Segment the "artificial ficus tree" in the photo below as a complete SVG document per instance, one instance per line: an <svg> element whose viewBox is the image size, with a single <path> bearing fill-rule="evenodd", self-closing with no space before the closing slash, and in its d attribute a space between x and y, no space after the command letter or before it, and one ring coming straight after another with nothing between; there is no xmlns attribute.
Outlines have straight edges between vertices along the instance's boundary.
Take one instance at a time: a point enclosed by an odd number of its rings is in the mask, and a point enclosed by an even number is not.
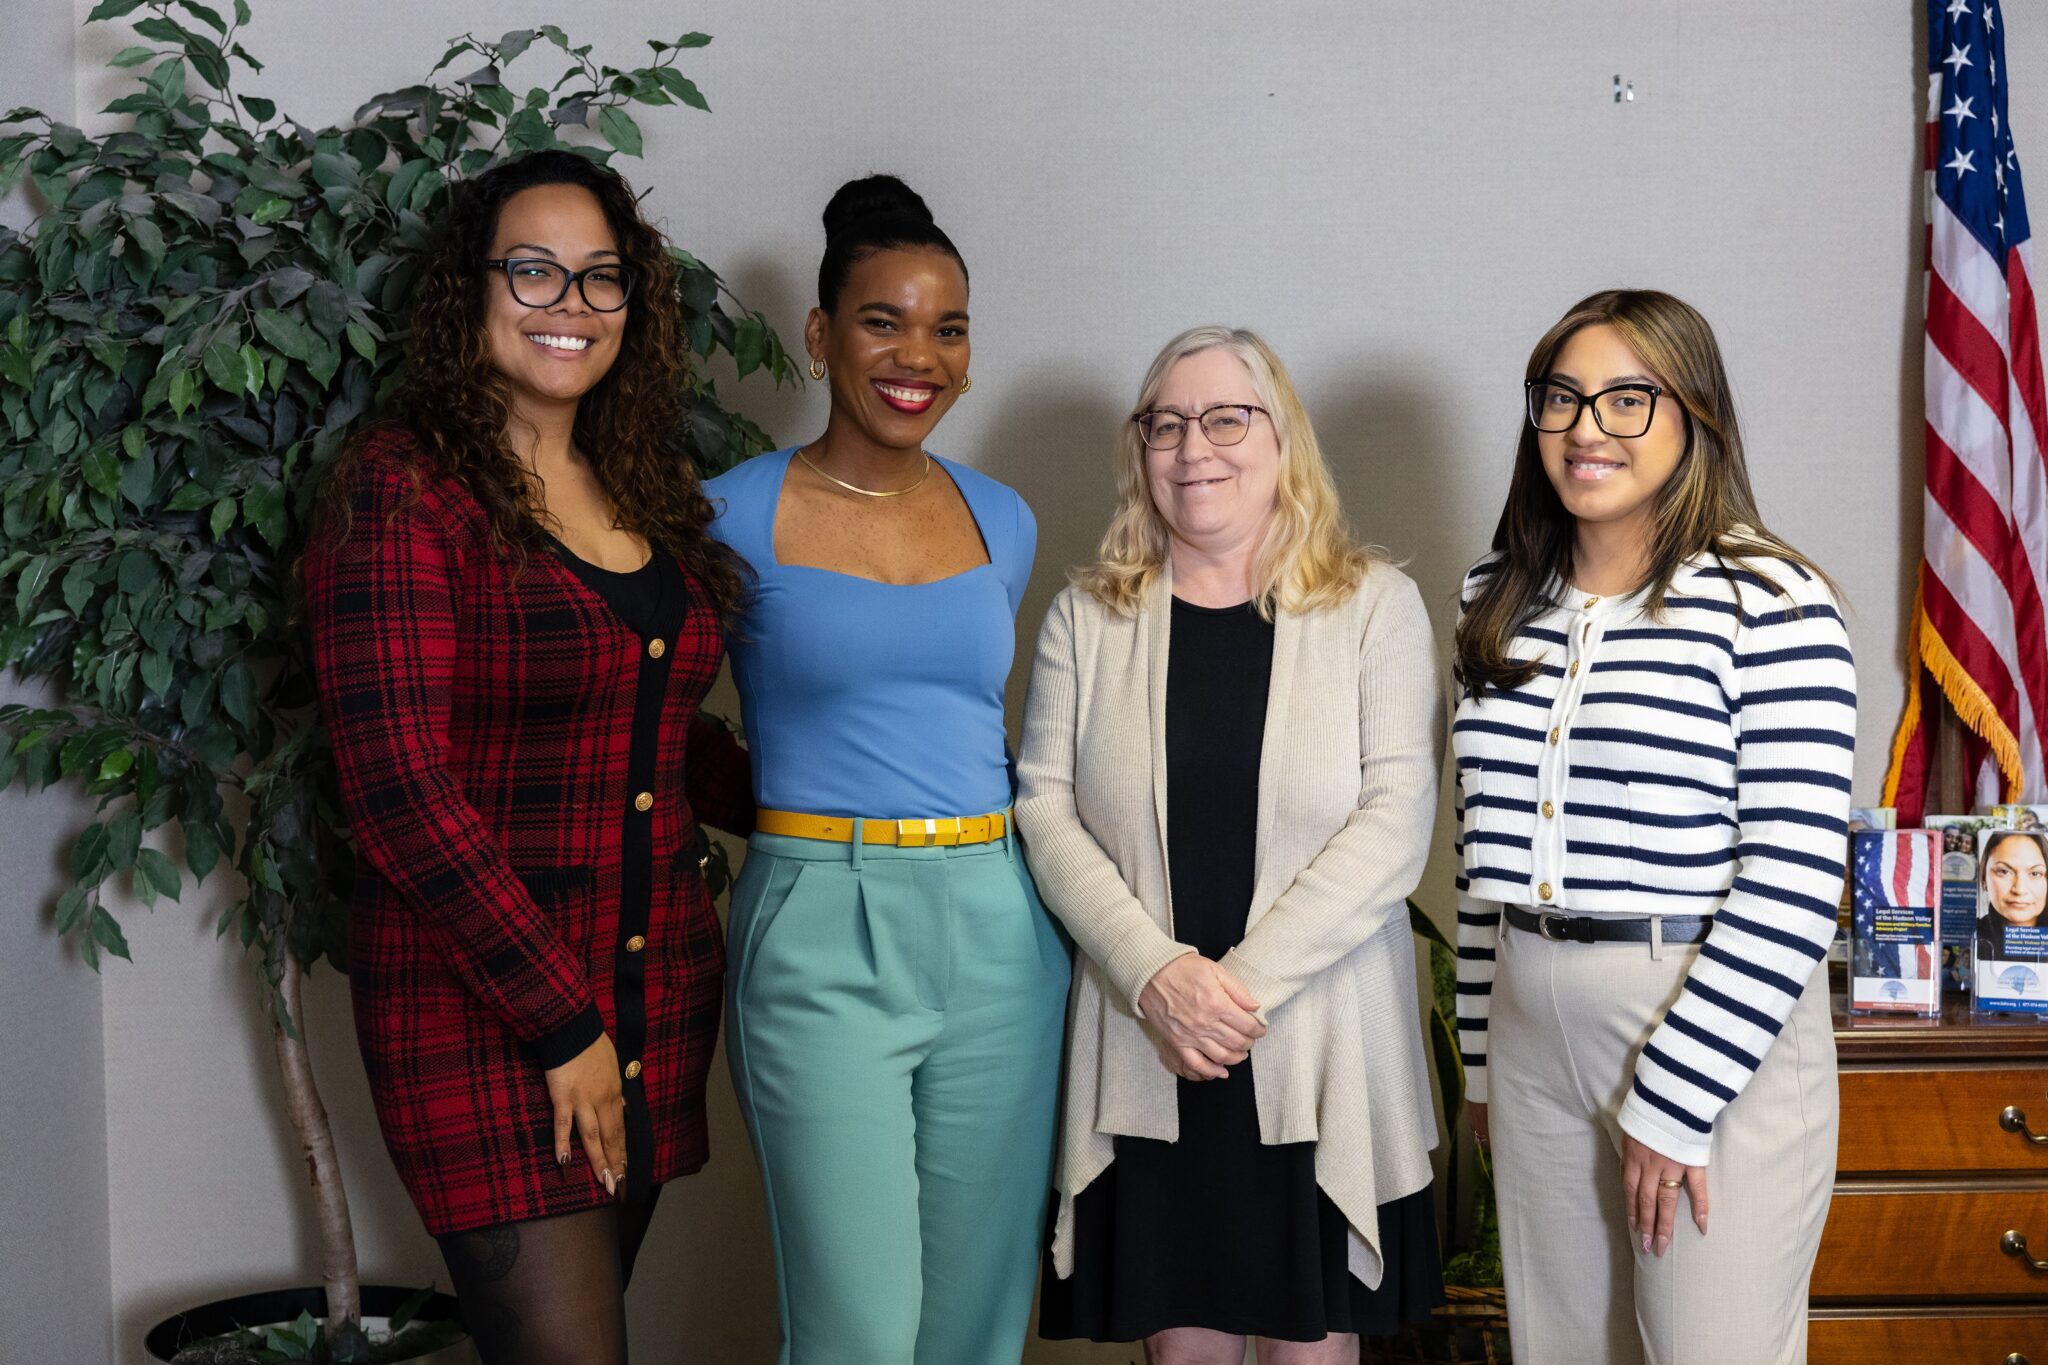
<svg viewBox="0 0 2048 1365"><path fill-rule="evenodd" d="M111 60L136 72L136 87L107 106L122 126L97 137L29 108L0 116L0 195L27 179L42 207L24 232L0 229L0 664L55 691L54 707L0 707L0 786L80 782L98 801L97 817L76 840L53 919L90 962L130 953L107 889L124 883L149 906L220 869L232 874L217 929L257 953L290 1104L312 1167L328 1263L331 1350L353 1359L354 1257L333 1149L298 1027L300 976L320 960L343 963L348 849L295 611L293 565L325 466L397 376L408 288L451 185L513 154L566 145L599 161L642 151L635 108L708 105L676 63L708 36L651 42L647 66L605 66L555 26L456 40L422 83L370 98L347 119L315 127L234 86L262 66L240 40L251 7L235 0L229 15L194 0L102 0L87 21L128 20L139 40ZM714 272L679 249L678 306L695 355L729 352L739 374L798 380L766 319L737 305ZM728 406L697 367L686 441L707 476L771 445L765 433ZM516 91L507 69L552 57L553 80Z"/></svg>

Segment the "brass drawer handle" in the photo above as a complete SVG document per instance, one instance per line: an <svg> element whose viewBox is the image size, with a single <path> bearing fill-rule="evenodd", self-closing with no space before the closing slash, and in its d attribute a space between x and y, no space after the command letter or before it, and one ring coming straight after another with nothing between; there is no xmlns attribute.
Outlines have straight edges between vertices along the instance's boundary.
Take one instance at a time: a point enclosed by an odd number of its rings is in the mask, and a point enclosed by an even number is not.
<svg viewBox="0 0 2048 1365"><path fill-rule="evenodd" d="M2026 1236L2015 1230L2008 1230L2003 1235L2000 1242L2000 1250L2005 1254L2021 1261L2037 1272L2048 1272L2048 1260L2035 1259L2030 1256Z"/></svg>
<svg viewBox="0 0 2048 1365"><path fill-rule="evenodd" d="M2002 1365L2030 1365L2028 1358L2020 1352L2012 1352L2005 1359Z"/></svg>
<svg viewBox="0 0 2048 1365"><path fill-rule="evenodd" d="M2000 1112L1999 1125L2004 1131L2020 1135L2029 1143L2040 1146L2048 1146L2048 1134L2036 1134L2028 1126L2025 1112L2016 1105L2009 1105Z"/></svg>

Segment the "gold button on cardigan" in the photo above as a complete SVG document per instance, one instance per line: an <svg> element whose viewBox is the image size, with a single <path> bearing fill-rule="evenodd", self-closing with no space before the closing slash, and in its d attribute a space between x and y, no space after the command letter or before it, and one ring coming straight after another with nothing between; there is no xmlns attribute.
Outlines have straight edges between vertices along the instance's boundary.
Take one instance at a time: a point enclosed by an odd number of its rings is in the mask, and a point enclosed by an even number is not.
<svg viewBox="0 0 2048 1365"><path fill-rule="evenodd" d="M1222 961L1260 1003L1269 1031L1254 1050L1262 1143L1316 1142L1316 1182L1350 1221L1348 1267L1368 1287L1381 1281L1376 1207L1425 1187L1438 1134L1420 1027L1415 951L1403 900L1417 886L1429 851L1444 733L1444 704L1430 623L1414 583L1399 571L1378 563L1344 603L1306 615L1278 612L1260 771L1255 888L1244 938ZM1178 1139L1177 1087L1137 1016L1136 997L1161 966L1192 949L1173 938L1166 860L1165 704L1171 581L1163 572L1136 618L1121 617L1075 587L1056 598L1040 634L1027 702L1016 818L1039 891L1082 949L1071 1003L1053 1253L1056 1273L1073 1273L1073 1199L1111 1164L1114 1135Z"/></svg>

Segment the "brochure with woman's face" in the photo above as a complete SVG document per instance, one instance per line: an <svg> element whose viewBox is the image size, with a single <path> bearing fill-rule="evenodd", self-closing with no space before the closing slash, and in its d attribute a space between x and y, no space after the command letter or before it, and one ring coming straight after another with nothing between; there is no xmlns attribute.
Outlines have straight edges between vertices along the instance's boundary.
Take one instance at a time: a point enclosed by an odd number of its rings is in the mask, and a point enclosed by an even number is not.
<svg viewBox="0 0 2048 1365"><path fill-rule="evenodd" d="M1974 939L1973 992L1977 1010L2048 1014L2048 831L2037 829L1989 829L1979 832L1978 855L1979 895Z"/></svg>

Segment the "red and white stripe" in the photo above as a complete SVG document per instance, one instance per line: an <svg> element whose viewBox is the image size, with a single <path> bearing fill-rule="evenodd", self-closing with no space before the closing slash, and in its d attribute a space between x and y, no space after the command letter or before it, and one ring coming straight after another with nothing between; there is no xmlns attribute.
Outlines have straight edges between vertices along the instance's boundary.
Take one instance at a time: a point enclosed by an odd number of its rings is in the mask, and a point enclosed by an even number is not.
<svg viewBox="0 0 2048 1365"><path fill-rule="evenodd" d="M2029 242L2016 245L2001 262L1963 225L1935 191L1933 158L1945 101L1943 72L1930 75L1927 187L1925 550L1921 576L1922 632L1932 631L1980 695L1974 727L1992 741L1990 758L1974 776L1976 801L2038 799L2048 788L2039 724L2048 711L2048 467L2041 434L2048 429L2048 391L2044 391Z"/></svg>

